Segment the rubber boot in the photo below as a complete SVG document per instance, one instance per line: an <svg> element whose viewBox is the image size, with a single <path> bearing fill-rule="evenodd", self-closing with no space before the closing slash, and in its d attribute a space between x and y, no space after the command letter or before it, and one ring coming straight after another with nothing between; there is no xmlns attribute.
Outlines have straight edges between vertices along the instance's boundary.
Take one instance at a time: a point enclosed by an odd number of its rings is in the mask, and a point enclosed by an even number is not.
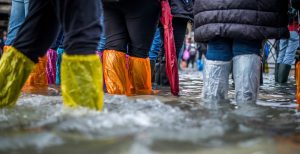
<svg viewBox="0 0 300 154"><path fill-rule="evenodd" d="M203 100L211 102L211 101L216 102L227 102L228 100L229 77L229 76L231 69L231 61L213 61L205 59L204 63L203 76L203 81L204 83L202 92Z"/></svg>
<svg viewBox="0 0 300 154"><path fill-rule="evenodd" d="M148 95L152 94L151 74L150 58L143 58L131 57L130 55L129 60L129 79L134 88L132 92L137 95Z"/></svg>
<svg viewBox="0 0 300 154"><path fill-rule="evenodd" d="M19 51L13 47L10 47L3 55L2 59L0 61L0 107L11 106L15 105L16 102L21 92L21 90L27 79L34 67L34 62L32 61L24 55Z"/></svg>
<svg viewBox="0 0 300 154"><path fill-rule="evenodd" d="M46 56L39 58L39 60L38 64L37 64L27 80L22 90L26 92L45 92L48 88L48 82L46 69L47 65L47 56Z"/></svg>
<svg viewBox="0 0 300 154"><path fill-rule="evenodd" d="M274 77L275 75L275 82L278 82L278 75L279 63L276 63L275 66Z"/></svg>
<svg viewBox="0 0 300 154"><path fill-rule="evenodd" d="M291 69L291 65L285 64L279 64L278 75L278 83L286 83L288 80L289 74Z"/></svg>
<svg viewBox="0 0 300 154"><path fill-rule="evenodd" d="M71 55L63 54L62 58L61 71L61 81L62 81L61 85L63 100L65 105L71 107L76 107L81 106L86 107L100 111L102 111L104 98L103 85L103 75L101 70L102 66L98 56L96 54L92 55Z"/></svg>
<svg viewBox="0 0 300 154"><path fill-rule="evenodd" d="M243 55L235 56L233 59L233 73L235 81L235 97L236 101L238 104L245 103L255 103L257 99L260 83L261 60L261 59L262 58L255 54L246 54L248 55Z"/></svg>
<svg viewBox="0 0 300 154"><path fill-rule="evenodd" d="M133 95L133 87L129 80L128 71L129 67L128 63L128 59L125 53L113 50L105 50L103 54L104 75L106 86L108 93L113 94L117 94L122 95L126 94L127 95Z"/></svg>
<svg viewBox="0 0 300 154"><path fill-rule="evenodd" d="M155 73L154 75L155 70L154 72L155 68L156 61L154 60L150 60L151 70L151 81L153 84L155 77Z"/></svg>

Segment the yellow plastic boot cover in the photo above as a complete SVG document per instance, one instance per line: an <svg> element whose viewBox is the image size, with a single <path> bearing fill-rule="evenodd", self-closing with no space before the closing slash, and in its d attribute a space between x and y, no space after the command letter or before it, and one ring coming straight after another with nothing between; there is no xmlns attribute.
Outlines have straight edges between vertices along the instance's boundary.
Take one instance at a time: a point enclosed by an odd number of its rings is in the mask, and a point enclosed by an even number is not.
<svg viewBox="0 0 300 154"><path fill-rule="evenodd" d="M113 94L121 94L132 95L131 91L133 88L128 78L128 69L126 66L126 54L122 52L120 52L113 50L105 50L103 55L104 73L105 80L106 86L108 93Z"/></svg>
<svg viewBox="0 0 300 154"><path fill-rule="evenodd" d="M3 55L3 56L0 61L0 107L11 106L15 105L16 102L21 92L22 87L26 81L30 73L33 70L35 63L28 58L16 49L14 47L10 47Z"/></svg>
<svg viewBox="0 0 300 154"><path fill-rule="evenodd" d="M142 58L130 57L129 62L129 78L131 81L134 87L134 93L138 95L148 95L152 94L151 74L150 58Z"/></svg>
<svg viewBox="0 0 300 154"><path fill-rule="evenodd" d="M37 64L27 80L22 90L25 91L35 92L39 92L46 91L48 88L48 82L46 69L47 65L47 56L46 56L39 58L39 60L38 64Z"/></svg>
<svg viewBox="0 0 300 154"><path fill-rule="evenodd" d="M63 100L65 105L71 107L75 107L82 106L101 111L103 107L104 96L103 87L103 81L102 66L97 55L71 55L63 54L61 68L61 79L62 83L61 85Z"/></svg>

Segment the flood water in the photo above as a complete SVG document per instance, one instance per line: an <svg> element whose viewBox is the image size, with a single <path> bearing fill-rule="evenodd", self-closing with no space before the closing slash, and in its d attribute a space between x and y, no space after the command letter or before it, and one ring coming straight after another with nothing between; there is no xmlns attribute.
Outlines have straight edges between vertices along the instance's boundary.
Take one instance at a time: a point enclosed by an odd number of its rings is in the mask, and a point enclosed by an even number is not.
<svg viewBox="0 0 300 154"><path fill-rule="evenodd" d="M188 71L180 73L180 81L181 97L172 97L167 88L155 96L148 96L130 97L105 95L105 108L103 112L90 111L84 108L72 109L63 106L59 91L54 88L49 88L48 96L43 95L23 94L14 109L0 109L0 153L9 154L113 154L217 154L300 154L300 116L295 101L295 81L292 77L289 83L284 85L274 84L272 75L264 75L264 84L260 89L260 96L257 105L249 105L236 106L233 102L225 104L205 103L201 100L202 74L194 71ZM234 90L231 82L230 98L233 98Z"/></svg>

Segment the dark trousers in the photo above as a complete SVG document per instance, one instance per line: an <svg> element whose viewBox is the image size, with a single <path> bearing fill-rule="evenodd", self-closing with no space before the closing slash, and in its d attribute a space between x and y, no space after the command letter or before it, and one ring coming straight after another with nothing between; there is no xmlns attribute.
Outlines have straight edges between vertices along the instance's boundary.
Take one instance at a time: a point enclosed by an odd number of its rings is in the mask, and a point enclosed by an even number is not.
<svg viewBox="0 0 300 154"><path fill-rule="evenodd" d="M28 16L26 18L17 35L15 42L13 46L35 62L38 62L38 57L42 57L46 52L47 50L55 40L60 30L60 25L63 29L64 33L64 44L65 52L70 55L78 54L83 55L95 53L100 37L101 32L100 17L102 13L101 4L101 0L88 0L88 2L83 0L30 0Z"/></svg>
<svg viewBox="0 0 300 154"><path fill-rule="evenodd" d="M160 3L156 0L124 0L120 2L114 2L104 3L104 20L106 41L105 50L115 50L124 52L131 56L142 58L148 57L150 49L155 32L158 21L160 10Z"/></svg>
<svg viewBox="0 0 300 154"><path fill-rule="evenodd" d="M184 40L187 28L187 24L189 20L190 19L180 18L173 18L172 24L173 26L174 32L173 30L175 45L176 50L177 58L179 57L180 51L183 45Z"/></svg>

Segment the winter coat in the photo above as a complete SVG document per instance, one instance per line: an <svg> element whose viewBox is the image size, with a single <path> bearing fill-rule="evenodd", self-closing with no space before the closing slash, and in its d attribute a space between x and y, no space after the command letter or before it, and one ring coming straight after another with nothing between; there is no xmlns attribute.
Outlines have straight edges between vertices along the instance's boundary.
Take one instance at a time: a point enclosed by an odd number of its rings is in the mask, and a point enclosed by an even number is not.
<svg viewBox="0 0 300 154"><path fill-rule="evenodd" d="M300 0L291 0L292 4L292 6L296 9L300 10Z"/></svg>
<svg viewBox="0 0 300 154"><path fill-rule="evenodd" d="M198 42L205 42L218 37L237 39L253 40L257 40L287 38L289 37L289 32L287 28L288 22L288 18L287 14L288 10L288 0L195 0L194 11L195 19L195 40Z"/></svg>
<svg viewBox="0 0 300 154"><path fill-rule="evenodd" d="M184 18L188 19L193 20L193 8L194 0L169 0L169 3L171 7L171 11L172 15L176 18L176 17L180 18Z"/></svg>

